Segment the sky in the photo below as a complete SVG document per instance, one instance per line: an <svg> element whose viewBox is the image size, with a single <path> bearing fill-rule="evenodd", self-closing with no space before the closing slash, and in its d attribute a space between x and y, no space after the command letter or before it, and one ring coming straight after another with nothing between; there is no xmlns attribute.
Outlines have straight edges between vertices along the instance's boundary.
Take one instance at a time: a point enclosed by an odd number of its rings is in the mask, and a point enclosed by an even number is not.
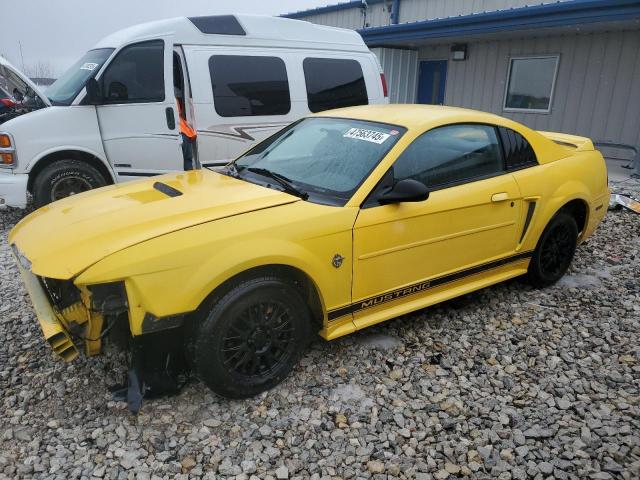
<svg viewBox="0 0 640 480"><path fill-rule="evenodd" d="M172 17L237 13L276 15L334 3L338 0L126 0L12 0L13 6L4 12L12 11L3 19L0 31L0 54L22 70L23 63L30 76L38 63L49 66L53 76L57 77L86 51L107 35L125 27L149 21ZM23 46L21 57L19 42Z"/></svg>

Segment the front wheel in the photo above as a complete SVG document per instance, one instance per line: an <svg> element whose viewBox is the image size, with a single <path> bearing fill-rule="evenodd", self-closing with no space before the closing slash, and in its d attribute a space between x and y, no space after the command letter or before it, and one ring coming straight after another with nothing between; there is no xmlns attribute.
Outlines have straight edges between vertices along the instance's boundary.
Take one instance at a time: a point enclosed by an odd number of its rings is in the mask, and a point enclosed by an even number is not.
<svg viewBox="0 0 640 480"><path fill-rule="evenodd" d="M84 162L73 159L65 159L52 163L39 172L35 180L33 188L33 193L35 206L38 208L60 199L106 185L106 181L102 174L94 167Z"/></svg>
<svg viewBox="0 0 640 480"><path fill-rule="evenodd" d="M228 398L246 398L270 389L282 381L292 370L308 343L311 319L309 309L298 292L292 285L275 278L264 277L245 282L235 287L216 302L196 332L193 354L195 367L203 381L216 393Z"/></svg>
<svg viewBox="0 0 640 480"><path fill-rule="evenodd" d="M559 211L551 220L541 235L531 260L528 270L528 276L530 283L539 288L551 285L558 281L566 272L572 261L577 244L578 230L575 219L567 213Z"/></svg>

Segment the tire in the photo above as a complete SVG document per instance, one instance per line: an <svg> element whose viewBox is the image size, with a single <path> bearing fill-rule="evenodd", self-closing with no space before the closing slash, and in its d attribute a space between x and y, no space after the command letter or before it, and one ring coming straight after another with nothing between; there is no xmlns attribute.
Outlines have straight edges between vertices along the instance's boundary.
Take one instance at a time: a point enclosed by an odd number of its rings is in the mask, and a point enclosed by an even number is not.
<svg viewBox="0 0 640 480"><path fill-rule="evenodd" d="M103 175L94 167L82 161L71 159L67 159L57 161L45 167L37 176L34 183L33 190L34 202L37 209L52 202L81 192L104 186L107 182Z"/></svg>
<svg viewBox="0 0 640 480"><path fill-rule="evenodd" d="M200 377L211 390L224 397L236 399L251 397L272 388L285 379L297 362L309 342L311 319L310 311L295 287L277 278L263 277L241 283L223 296L205 313L206 317L197 330L193 345L193 362Z"/></svg>
<svg viewBox="0 0 640 480"><path fill-rule="evenodd" d="M572 261L575 252L579 231L575 220L570 214L561 211L554 216L544 230L539 240L531 260L528 270L528 280L534 287L541 288L550 286L559 280L566 272Z"/></svg>

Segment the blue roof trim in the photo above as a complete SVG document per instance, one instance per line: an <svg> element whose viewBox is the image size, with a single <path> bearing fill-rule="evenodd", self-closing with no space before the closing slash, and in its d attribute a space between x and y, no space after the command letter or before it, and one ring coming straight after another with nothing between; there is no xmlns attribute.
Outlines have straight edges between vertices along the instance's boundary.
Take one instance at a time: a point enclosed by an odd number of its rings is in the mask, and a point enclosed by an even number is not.
<svg viewBox="0 0 640 480"><path fill-rule="evenodd" d="M358 30L367 45L372 46L393 42L491 33L505 31L511 31L558 26L564 26L640 18L640 0L575 0L563 2L453 17L378 27L367 28Z"/></svg>
<svg viewBox="0 0 640 480"><path fill-rule="evenodd" d="M310 9L281 15L281 17L295 19L305 18L311 15L327 13L349 9L354 8L360 8L363 4L362 0L353 0L342 3L320 7ZM366 0L369 5L383 2L384 0Z"/></svg>

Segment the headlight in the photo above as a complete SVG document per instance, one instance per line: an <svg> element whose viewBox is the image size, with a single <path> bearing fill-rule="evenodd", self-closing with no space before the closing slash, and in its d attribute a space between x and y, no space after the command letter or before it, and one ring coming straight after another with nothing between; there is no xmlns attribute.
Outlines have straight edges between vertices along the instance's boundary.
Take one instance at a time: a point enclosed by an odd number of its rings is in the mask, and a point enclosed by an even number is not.
<svg viewBox="0 0 640 480"><path fill-rule="evenodd" d="M15 256L17 260L24 269L28 271L31 271L32 265L31 261L22 253L16 245L17 244L12 244L11 247Z"/></svg>
<svg viewBox="0 0 640 480"><path fill-rule="evenodd" d="M16 163L16 157L15 144L11 135L7 133L0 133L0 167L13 167Z"/></svg>
<svg viewBox="0 0 640 480"><path fill-rule="evenodd" d="M124 281L111 283L99 284L86 286L91 293L91 309L102 313L106 315L118 314L128 311L128 303Z"/></svg>

